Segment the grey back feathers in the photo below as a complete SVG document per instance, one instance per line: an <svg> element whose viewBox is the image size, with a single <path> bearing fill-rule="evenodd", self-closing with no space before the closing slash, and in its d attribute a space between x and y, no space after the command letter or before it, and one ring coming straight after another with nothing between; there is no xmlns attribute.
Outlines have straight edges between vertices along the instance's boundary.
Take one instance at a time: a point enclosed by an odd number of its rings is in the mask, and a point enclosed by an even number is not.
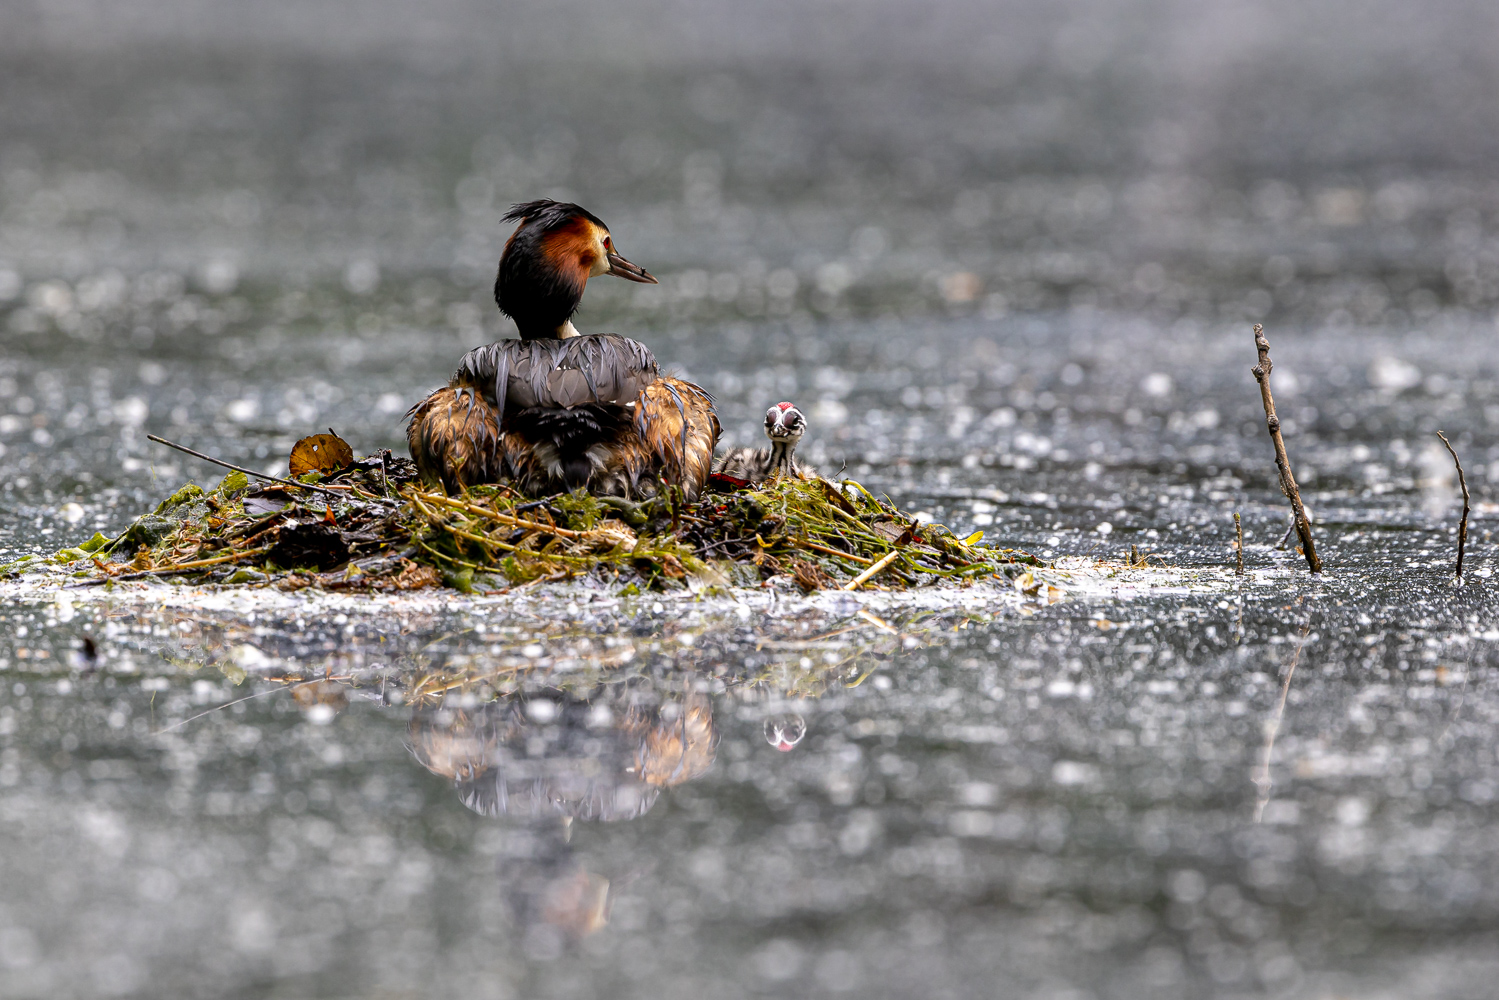
<svg viewBox="0 0 1499 1000"><path fill-rule="evenodd" d="M659 376L659 367L652 353L641 343L613 333L557 339L505 340L471 350L462 358L450 384L475 388L502 414L536 408L567 409L592 404L627 406Z"/></svg>

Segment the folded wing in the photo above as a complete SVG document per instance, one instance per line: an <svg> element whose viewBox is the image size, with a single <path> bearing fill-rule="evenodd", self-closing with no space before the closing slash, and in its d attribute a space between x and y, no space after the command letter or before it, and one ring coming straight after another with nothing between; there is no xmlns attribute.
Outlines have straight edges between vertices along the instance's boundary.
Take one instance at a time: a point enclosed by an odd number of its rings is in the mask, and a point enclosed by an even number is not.
<svg viewBox="0 0 1499 1000"><path fill-rule="evenodd" d="M629 338L607 334L552 340L506 340L472 350L462 359L450 382L411 410L407 436L412 455L426 479L441 481L450 491L478 483L510 480L526 493L539 495L581 487L595 493L634 497L654 495L662 483L674 484L696 497L707 477L720 429L709 394L691 383L661 375L649 348Z"/></svg>

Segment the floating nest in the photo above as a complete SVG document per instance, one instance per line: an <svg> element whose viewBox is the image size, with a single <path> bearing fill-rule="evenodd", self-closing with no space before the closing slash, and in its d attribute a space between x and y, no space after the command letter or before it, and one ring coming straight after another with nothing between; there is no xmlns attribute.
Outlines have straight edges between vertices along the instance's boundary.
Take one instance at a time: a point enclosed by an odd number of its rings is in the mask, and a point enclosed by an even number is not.
<svg viewBox="0 0 1499 1000"><path fill-rule="evenodd" d="M984 580L1017 578L1041 562L1026 553L983 545L980 533L961 539L940 524L924 523L851 480L780 478L755 487L725 486L688 502L675 490L641 503L577 492L535 500L500 485L475 488L451 497L420 482L411 463L384 451L358 461L325 447L337 468L270 485L253 484L243 472L233 472L212 489L186 484L113 539L100 534L74 547L0 566L0 577L44 570L70 575L69 587L159 578L206 584L394 592L444 585L465 592L494 593L547 582L584 581L623 588L623 593L684 588L695 590L785 583L802 589L899 590L933 584L968 585Z"/></svg>

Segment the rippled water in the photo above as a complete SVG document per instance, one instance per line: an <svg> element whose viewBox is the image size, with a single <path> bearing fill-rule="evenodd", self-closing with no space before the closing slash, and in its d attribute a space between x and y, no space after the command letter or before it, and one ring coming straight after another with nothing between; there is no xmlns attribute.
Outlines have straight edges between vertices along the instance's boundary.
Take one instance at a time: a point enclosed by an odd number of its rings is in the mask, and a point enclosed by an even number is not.
<svg viewBox="0 0 1499 1000"><path fill-rule="evenodd" d="M184 479L214 480L213 469L149 444L146 431L269 469L299 435L331 426L362 450L402 447L401 414L471 347L505 333L485 290L508 201L550 194L583 199L662 286L592 286L578 326L624 331L715 392L732 443L753 442L764 406L789 397L809 413L808 457L957 528L1059 560L1059 589L883 595L618 596L608 587L561 588L481 600L433 593L374 599L162 586L73 592L0 581L0 995L9 996L529 996L1490 997L1499 960L1499 852L1495 848L1499 635L1490 591L1499 435L1492 73L1485 5L1306 12L1293 5L1024 5L798 9L516 8L499 19L457 3L356 15L262 1L243 8L121 4L116 22L58 3L0 19L0 562L124 525ZM1279 542L1287 524L1250 368L1252 320L1268 323L1281 416L1328 570L1316 579ZM1458 489L1438 428L1462 455L1475 502L1465 584L1452 585ZM1234 512L1244 519L1246 576L1234 576Z"/></svg>

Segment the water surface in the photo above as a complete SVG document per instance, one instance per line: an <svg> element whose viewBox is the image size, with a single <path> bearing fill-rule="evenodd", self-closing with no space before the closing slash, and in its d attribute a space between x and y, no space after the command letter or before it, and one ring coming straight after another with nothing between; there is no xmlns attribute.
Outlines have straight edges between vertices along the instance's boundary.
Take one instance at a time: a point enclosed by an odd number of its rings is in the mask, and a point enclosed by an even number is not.
<svg viewBox="0 0 1499 1000"><path fill-rule="evenodd" d="M471 347L506 333L487 296L506 203L542 195L576 197L609 221L625 252L664 278L659 288L593 283L578 326L627 333L715 393L732 443L752 443L765 406L791 398L808 413L807 457L954 527L1061 562L1060 589L808 597L791 590L622 597L610 586L539 589L484 600L440 593L360 598L153 586L94 593L0 583L0 993L8 997L357 996L1489 997L1499 964L1499 857L1490 834L1499 787L1491 483L1499 474L1492 141L1487 8L1446 3L1415 20L1397 4L1358 18L1232 5L937 6L929 19L876 7L750 19L731 11L628 9L476 11L457 5L352 18L261 3L251 25L204 6L137 10L105 33L83 6L42 5L7 32L0 152L0 561L121 528L185 480L216 481L214 469L146 442L147 431L270 470L300 435L333 427L362 451L402 447L402 414ZM1288 522L1250 368L1254 320L1268 323L1281 416L1328 571L1315 579L1280 540ZM1463 586L1452 585L1458 489L1438 428L1462 454L1475 504ZM1234 512L1244 520L1246 576L1234 576ZM1132 546L1150 565L1120 570Z"/></svg>

